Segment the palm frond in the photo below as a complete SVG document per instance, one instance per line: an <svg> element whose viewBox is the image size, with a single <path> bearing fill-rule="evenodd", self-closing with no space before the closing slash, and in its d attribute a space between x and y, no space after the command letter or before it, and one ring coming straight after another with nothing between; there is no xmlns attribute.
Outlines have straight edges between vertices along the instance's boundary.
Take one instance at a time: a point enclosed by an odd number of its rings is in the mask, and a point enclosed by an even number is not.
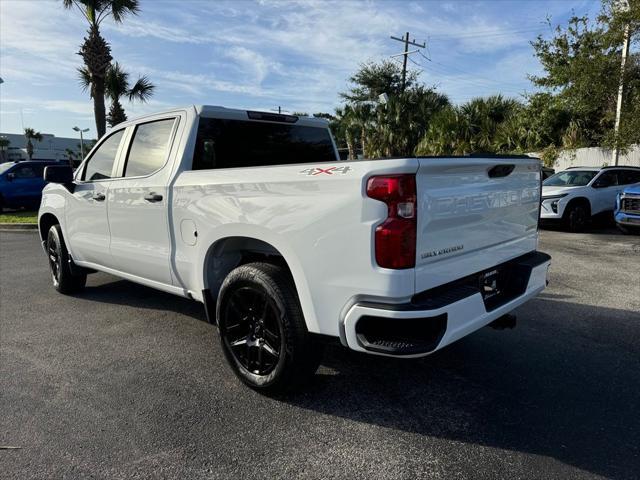
<svg viewBox="0 0 640 480"><path fill-rule="evenodd" d="M156 86L152 84L148 77L143 75L136 82L133 86L127 93L128 97L130 101L138 100L143 103L147 102L153 95Z"/></svg>
<svg viewBox="0 0 640 480"><path fill-rule="evenodd" d="M90 90L92 79L91 74L89 70L86 66L82 66L77 68L78 75L78 79L83 92Z"/></svg>
<svg viewBox="0 0 640 480"><path fill-rule="evenodd" d="M115 62L107 71L105 78L105 93L111 100L116 100L124 95L128 94L129 88L129 74L121 68L118 62Z"/></svg>
<svg viewBox="0 0 640 480"><path fill-rule="evenodd" d="M127 15L136 15L140 11L139 0L99 0L95 3L99 3L97 21L98 25L102 20L110 15L116 23L121 23Z"/></svg>

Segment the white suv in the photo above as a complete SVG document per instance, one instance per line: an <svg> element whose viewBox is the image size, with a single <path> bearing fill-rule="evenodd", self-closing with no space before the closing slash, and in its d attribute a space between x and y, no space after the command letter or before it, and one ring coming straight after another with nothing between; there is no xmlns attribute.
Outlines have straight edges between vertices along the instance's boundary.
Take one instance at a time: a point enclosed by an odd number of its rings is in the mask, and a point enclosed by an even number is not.
<svg viewBox="0 0 640 480"><path fill-rule="evenodd" d="M616 197L626 186L640 181L640 167L571 167L544 180L542 190L542 202L540 212L540 220L562 220L570 231L582 231L593 216L602 213L614 210L616 203Z"/></svg>

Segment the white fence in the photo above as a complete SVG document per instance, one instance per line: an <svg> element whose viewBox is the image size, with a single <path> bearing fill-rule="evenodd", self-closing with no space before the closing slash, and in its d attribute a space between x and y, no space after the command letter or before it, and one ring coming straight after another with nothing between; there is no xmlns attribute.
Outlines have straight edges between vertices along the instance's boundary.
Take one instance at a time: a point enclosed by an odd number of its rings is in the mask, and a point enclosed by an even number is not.
<svg viewBox="0 0 640 480"><path fill-rule="evenodd" d="M596 147L591 147L567 151L562 152L553 167L557 171L561 171L573 166L598 167L602 166L613 165L612 158L612 151L607 149ZM624 155L620 155L618 165L625 165L640 166L640 145L636 145Z"/></svg>

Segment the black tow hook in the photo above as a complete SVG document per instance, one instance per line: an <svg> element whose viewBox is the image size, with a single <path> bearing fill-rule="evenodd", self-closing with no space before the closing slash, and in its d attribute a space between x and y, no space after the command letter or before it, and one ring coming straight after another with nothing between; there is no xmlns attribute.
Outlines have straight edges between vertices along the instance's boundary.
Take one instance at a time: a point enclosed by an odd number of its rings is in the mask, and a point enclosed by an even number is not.
<svg viewBox="0 0 640 480"><path fill-rule="evenodd" d="M512 329L516 327L517 319L516 315L510 314L505 314L492 322L488 325L492 328L498 330Z"/></svg>

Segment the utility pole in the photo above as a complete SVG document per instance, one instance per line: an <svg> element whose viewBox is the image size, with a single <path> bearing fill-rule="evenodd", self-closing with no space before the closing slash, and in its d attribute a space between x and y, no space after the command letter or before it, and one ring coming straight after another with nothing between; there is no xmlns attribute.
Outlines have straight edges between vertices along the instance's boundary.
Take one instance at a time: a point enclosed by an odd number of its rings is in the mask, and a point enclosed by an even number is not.
<svg viewBox="0 0 640 480"><path fill-rule="evenodd" d="M629 47L630 27L628 23L626 23L624 31L624 38L623 42L621 66L620 77L618 92L616 114L614 132L615 136L614 136L616 144L614 147L612 160L614 165L618 165L619 158L618 139L624 90L624 77L627 58L629 54Z"/></svg>
<svg viewBox="0 0 640 480"><path fill-rule="evenodd" d="M401 88L401 92L404 92L406 85L406 79L407 61L409 55L418 51L417 49L410 52L408 49L410 44L419 48L426 48L426 43L420 44L415 42L415 38L410 42L409 32L406 32L405 36L401 38L396 37L392 36L390 38L394 40L404 42L404 52L399 54L392 55L392 57L403 55L403 62L402 77Z"/></svg>

